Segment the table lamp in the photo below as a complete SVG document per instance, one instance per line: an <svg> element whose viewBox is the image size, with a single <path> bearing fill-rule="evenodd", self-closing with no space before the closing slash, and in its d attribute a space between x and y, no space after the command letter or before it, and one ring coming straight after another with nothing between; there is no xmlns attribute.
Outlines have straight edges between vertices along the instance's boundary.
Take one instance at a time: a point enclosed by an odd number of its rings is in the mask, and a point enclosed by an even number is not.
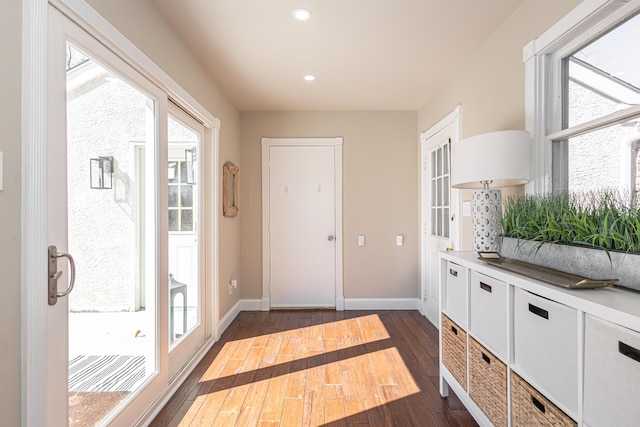
<svg viewBox="0 0 640 427"><path fill-rule="evenodd" d="M462 189L478 189L473 196L473 252L499 252L499 238L502 233L502 225L501 218L502 214L501 191L494 187L501 187L525 184L529 179L530 135L527 131L517 130L509 130L478 135L460 141L452 145L451 159L452 163L451 178L452 187ZM490 189L490 185L495 188Z"/></svg>

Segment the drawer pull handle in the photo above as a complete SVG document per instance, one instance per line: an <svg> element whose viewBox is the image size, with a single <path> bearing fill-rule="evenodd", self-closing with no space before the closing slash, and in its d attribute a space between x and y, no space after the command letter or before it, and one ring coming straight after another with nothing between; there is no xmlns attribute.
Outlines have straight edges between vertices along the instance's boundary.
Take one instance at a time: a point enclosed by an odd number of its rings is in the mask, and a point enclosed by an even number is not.
<svg viewBox="0 0 640 427"><path fill-rule="evenodd" d="M489 285L483 282L480 282L480 288L490 293L492 292L492 287Z"/></svg>
<svg viewBox="0 0 640 427"><path fill-rule="evenodd" d="M541 402L533 396L532 397L532 402L535 407L541 412L544 414L546 411L546 409L543 403Z"/></svg>
<svg viewBox="0 0 640 427"><path fill-rule="evenodd" d="M639 350L624 343L620 341L619 342L619 352L624 355L638 362L640 362L640 350Z"/></svg>
<svg viewBox="0 0 640 427"><path fill-rule="evenodd" d="M450 269L449 271L452 276L456 277L458 276L458 272L456 270Z"/></svg>
<svg viewBox="0 0 640 427"><path fill-rule="evenodd" d="M483 351L482 353L482 357L484 361L488 364L492 363L491 362L491 360Z"/></svg>
<svg viewBox="0 0 640 427"><path fill-rule="evenodd" d="M451 326L451 331L456 335L458 335L458 333L457 329L453 326Z"/></svg>
<svg viewBox="0 0 640 427"><path fill-rule="evenodd" d="M532 304L529 304L528 307L529 311L532 313L545 319L549 319L549 315L548 311L536 306Z"/></svg>

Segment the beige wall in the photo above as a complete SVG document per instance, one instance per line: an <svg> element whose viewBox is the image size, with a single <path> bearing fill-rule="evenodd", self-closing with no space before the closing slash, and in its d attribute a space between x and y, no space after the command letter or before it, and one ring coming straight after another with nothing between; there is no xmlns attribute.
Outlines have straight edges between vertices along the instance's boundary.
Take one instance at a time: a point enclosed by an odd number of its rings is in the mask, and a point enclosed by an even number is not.
<svg viewBox="0 0 640 427"><path fill-rule="evenodd" d="M207 110L221 120L219 163L220 171L225 161L232 161L241 167L239 144L239 114L187 48L169 26L150 0L87 0L93 7L180 85L203 105ZM239 291L229 297L227 284L231 278L238 278L240 266L240 220L222 217L221 202L221 196L219 196L219 244L220 316L224 315L239 300ZM220 172L219 189L222 183Z"/></svg>
<svg viewBox="0 0 640 427"><path fill-rule="evenodd" d="M426 102L418 113L418 128L420 132L427 130L454 109L459 104L463 104L463 115L461 121L461 139L487 132L511 129L524 129L525 124L524 101L524 66L522 56L522 49L526 44L540 35L581 2L580 0L526 0L512 15L453 76L451 80ZM462 249L471 250L471 224L470 217L464 217L462 223ZM503 189L503 195L522 193L522 188ZM461 200L471 200L472 191L466 190L461 192Z"/></svg>
<svg viewBox="0 0 640 427"><path fill-rule="evenodd" d="M22 2L18 0L4 0L0 17L0 50L3 60L0 84L0 92L3 96L3 101L0 105L0 127L2 134L0 141L0 149L4 156L3 179L3 188L0 192L0 287L2 291L2 308L0 312L0 352L2 359L0 366L0 410L3 425L12 426L20 425L21 364L20 349L21 344L20 253L21 249L20 238L21 168L21 117L20 113L21 99L21 12Z"/></svg>
<svg viewBox="0 0 640 427"><path fill-rule="evenodd" d="M418 155L416 143L416 112L285 112L259 113L241 113L240 211L242 215L241 246L241 298L262 298L261 205L261 137L343 137L343 216L344 298L417 298L419 294L418 253L418 212L416 159ZM395 234L405 234L405 246L395 247ZM357 237L360 233L366 235L366 247L357 247Z"/></svg>

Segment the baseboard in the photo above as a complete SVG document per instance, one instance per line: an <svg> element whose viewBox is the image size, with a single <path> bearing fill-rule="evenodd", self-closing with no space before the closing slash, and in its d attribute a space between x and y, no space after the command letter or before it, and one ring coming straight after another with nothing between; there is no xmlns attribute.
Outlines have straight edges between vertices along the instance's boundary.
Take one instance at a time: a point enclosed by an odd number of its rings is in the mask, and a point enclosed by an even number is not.
<svg viewBox="0 0 640 427"><path fill-rule="evenodd" d="M262 309L262 300L260 299L244 299L239 301L239 302L241 306L241 311L261 311Z"/></svg>
<svg viewBox="0 0 640 427"><path fill-rule="evenodd" d="M419 310L421 305L419 298L387 298L389 299L381 298L346 298L344 301L344 309L347 310Z"/></svg>
<svg viewBox="0 0 640 427"><path fill-rule="evenodd" d="M217 327L217 331L218 337L220 337L242 310L242 300L239 300L219 321Z"/></svg>

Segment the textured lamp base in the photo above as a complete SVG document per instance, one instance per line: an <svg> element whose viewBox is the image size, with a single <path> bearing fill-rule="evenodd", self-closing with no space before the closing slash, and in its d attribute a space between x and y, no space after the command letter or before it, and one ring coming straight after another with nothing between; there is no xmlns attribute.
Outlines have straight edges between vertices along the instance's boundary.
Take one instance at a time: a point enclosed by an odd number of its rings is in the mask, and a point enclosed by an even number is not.
<svg viewBox="0 0 640 427"><path fill-rule="evenodd" d="M473 251L478 252L482 251L499 252L499 237L502 231L501 216L502 209L501 202L501 191L497 189L495 190L479 190L474 192L473 237Z"/></svg>

